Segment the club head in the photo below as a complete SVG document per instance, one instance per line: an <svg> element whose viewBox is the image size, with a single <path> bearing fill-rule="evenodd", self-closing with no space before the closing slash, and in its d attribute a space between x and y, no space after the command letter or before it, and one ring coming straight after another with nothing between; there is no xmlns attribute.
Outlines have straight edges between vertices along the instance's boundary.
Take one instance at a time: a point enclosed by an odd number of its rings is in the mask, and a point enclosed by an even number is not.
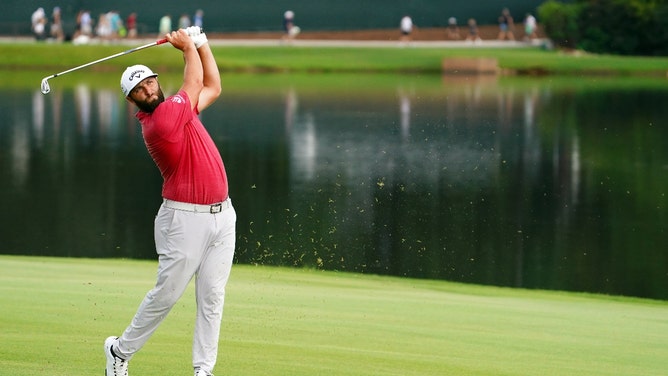
<svg viewBox="0 0 668 376"><path fill-rule="evenodd" d="M50 87L47 78L44 78L41 83L41 90L42 94L46 95L47 94L50 92Z"/></svg>

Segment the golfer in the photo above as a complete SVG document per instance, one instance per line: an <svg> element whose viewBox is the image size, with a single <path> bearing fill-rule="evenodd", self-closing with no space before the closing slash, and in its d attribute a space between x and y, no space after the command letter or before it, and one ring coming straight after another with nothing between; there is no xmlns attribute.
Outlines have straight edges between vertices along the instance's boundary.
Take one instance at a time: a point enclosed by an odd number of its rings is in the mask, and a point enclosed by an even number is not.
<svg viewBox="0 0 668 376"><path fill-rule="evenodd" d="M185 63L183 84L176 94L165 98L155 73L145 66L137 65L127 68L121 78L121 88L128 101L139 107L136 116L141 124L144 141L164 180L162 190L163 202L155 219L154 236L159 262L155 287L146 294L131 322L120 337L108 337L103 345L106 358L106 376L128 376L128 360L142 348L183 293L191 279L195 277L197 306L192 353L195 376L210 376L217 360L218 344L226 284L230 274L234 251L236 214L228 195L228 183L222 159L212 139L199 119L198 114L214 102L221 93L221 85L219 71L205 36L197 26L172 32L166 35L168 42L183 53Z"/></svg>

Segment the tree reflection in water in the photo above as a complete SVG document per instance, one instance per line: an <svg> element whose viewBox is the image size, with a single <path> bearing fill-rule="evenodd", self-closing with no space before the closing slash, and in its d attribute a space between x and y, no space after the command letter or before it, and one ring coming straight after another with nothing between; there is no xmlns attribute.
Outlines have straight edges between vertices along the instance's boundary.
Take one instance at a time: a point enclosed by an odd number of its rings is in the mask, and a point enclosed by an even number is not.
<svg viewBox="0 0 668 376"><path fill-rule="evenodd" d="M357 86L358 90L336 91L306 89L287 84L254 91L230 85L220 102L203 116L226 161L234 201L239 213L237 262L296 266L519 287L599 292L667 299L666 210L668 151L662 143L668 130L660 125L668 110L649 104L664 102L667 91L638 88L594 90L586 85L556 86L549 80L499 82L496 77L443 78L440 84L424 85L399 77L394 89ZM152 219L160 202L160 177L146 151L132 109L114 89L82 86L44 96L37 91L0 90L4 120L0 132L3 213L0 222L1 253L91 257L153 258Z"/></svg>

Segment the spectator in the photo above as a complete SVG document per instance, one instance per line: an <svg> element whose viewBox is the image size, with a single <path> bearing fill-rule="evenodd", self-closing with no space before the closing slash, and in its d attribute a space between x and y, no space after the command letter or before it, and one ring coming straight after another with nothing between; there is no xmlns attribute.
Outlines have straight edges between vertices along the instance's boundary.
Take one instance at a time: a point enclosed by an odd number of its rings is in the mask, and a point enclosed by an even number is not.
<svg viewBox="0 0 668 376"><path fill-rule="evenodd" d="M282 39L286 39L290 40L295 38L301 31L299 27L294 24L294 11L288 10L284 13L283 24L283 28L285 33Z"/></svg>
<svg viewBox="0 0 668 376"><path fill-rule="evenodd" d="M294 25L294 12L290 10L284 11L283 24L284 33L289 34L290 30Z"/></svg>
<svg viewBox="0 0 668 376"><path fill-rule="evenodd" d="M111 31L111 38L116 39L119 37L125 37L127 33L122 19L117 11L113 10L108 12L107 16Z"/></svg>
<svg viewBox="0 0 668 376"><path fill-rule="evenodd" d="M528 13L526 15L524 25L525 23L525 39L529 40L534 39L537 37L536 32L536 28L537 24L536 19L532 14Z"/></svg>
<svg viewBox="0 0 668 376"><path fill-rule="evenodd" d="M72 39L73 44L78 45L85 44L89 43L92 35L92 30L93 24L92 19L90 16L90 12L86 10L79 10L76 21L76 29Z"/></svg>
<svg viewBox="0 0 668 376"><path fill-rule="evenodd" d="M136 38L137 36L137 15L134 11L128 15L128 16L126 20L126 25L128 33L128 38Z"/></svg>
<svg viewBox="0 0 668 376"><path fill-rule="evenodd" d="M96 34L99 38L107 40L111 38L112 34L112 27L107 13L103 13L99 15L96 30Z"/></svg>
<svg viewBox="0 0 668 376"><path fill-rule="evenodd" d="M448 39L460 40L460 35L459 28L457 23L457 19L454 17L450 17L448 20L448 27L447 31Z"/></svg>
<svg viewBox="0 0 668 376"><path fill-rule="evenodd" d="M411 40L411 36L414 26L413 22L410 16L406 15L401 19L400 24L400 29L401 35L400 40L405 41L409 41Z"/></svg>
<svg viewBox="0 0 668 376"><path fill-rule="evenodd" d="M159 31L160 37L162 37L168 33L172 32L172 25L171 16L170 14L166 14L160 19L159 26Z"/></svg>
<svg viewBox="0 0 668 376"><path fill-rule="evenodd" d="M184 13L184 14L181 15L178 22L180 30L181 29L185 29L191 26L191 23L189 15Z"/></svg>
<svg viewBox="0 0 668 376"><path fill-rule="evenodd" d="M193 18L193 26L197 26L198 27L203 28L203 11L204 10L198 9L195 14Z"/></svg>
<svg viewBox="0 0 668 376"><path fill-rule="evenodd" d="M466 39L467 41L476 43L480 43L482 40L479 35L479 32L476 20L472 18L471 17L468 21L468 34Z"/></svg>
<svg viewBox="0 0 668 376"><path fill-rule="evenodd" d="M80 12L80 16L78 17L79 21L81 34L88 36L91 36L93 32L93 20L90 14L90 11L86 10L84 10Z"/></svg>
<svg viewBox="0 0 668 376"><path fill-rule="evenodd" d="M512 17L508 8L504 8L500 17L499 15L499 27L500 31L498 37L499 40L505 40L503 39L515 40L513 31L514 27L514 22Z"/></svg>
<svg viewBox="0 0 668 376"><path fill-rule="evenodd" d="M44 40L46 36L46 27L47 21L46 14L43 8L41 7L32 13L31 18L32 27L31 28L34 35L37 40Z"/></svg>
<svg viewBox="0 0 668 376"><path fill-rule="evenodd" d="M62 25L61 12L61 8L56 6L53 10L52 15L52 21L50 29L50 33L51 37L55 39L56 41L61 42L64 40L64 33Z"/></svg>

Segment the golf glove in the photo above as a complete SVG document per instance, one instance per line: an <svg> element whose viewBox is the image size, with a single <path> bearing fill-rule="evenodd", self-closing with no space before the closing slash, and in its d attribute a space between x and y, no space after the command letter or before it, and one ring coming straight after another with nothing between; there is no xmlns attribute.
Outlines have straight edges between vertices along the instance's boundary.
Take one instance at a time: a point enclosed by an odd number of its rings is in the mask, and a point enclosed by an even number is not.
<svg viewBox="0 0 668 376"><path fill-rule="evenodd" d="M200 27L196 26L191 26L185 29L187 33L191 38L195 44L196 48L201 48L200 47L208 42L208 40L205 34Z"/></svg>
<svg viewBox="0 0 668 376"><path fill-rule="evenodd" d="M186 33L191 37L196 36L202 33L202 29L200 27L196 26L191 26L186 28L185 29Z"/></svg>
<svg viewBox="0 0 668 376"><path fill-rule="evenodd" d="M195 36L191 36L191 38L193 41L197 49L198 48L199 48L208 42L206 35L203 33L200 34Z"/></svg>

